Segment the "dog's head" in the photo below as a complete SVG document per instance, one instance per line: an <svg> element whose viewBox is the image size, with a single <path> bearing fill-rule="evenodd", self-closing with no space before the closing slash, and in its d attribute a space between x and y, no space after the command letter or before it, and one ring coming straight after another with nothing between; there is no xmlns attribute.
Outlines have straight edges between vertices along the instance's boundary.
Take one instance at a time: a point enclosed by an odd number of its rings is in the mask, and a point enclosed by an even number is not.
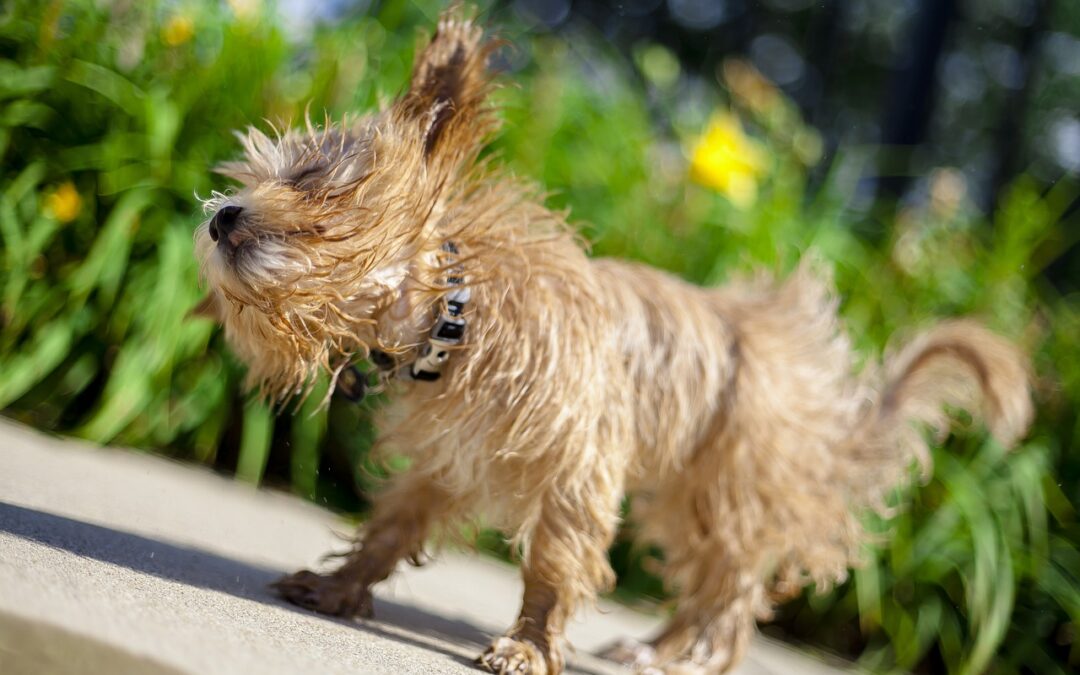
<svg viewBox="0 0 1080 675"><path fill-rule="evenodd" d="M196 232L196 249L210 293L198 310L222 322L231 346L249 366L249 386L257 386L275 400L288 398L304 388L322 368L332 372L353 353L364 352L378 341L378 316L399 301L406 281L421 282L423 261L435 256L446 233L440 232L448 205L462 195L477 155L496 122L483 102L490 85L485 65L493 46L472 23L455 11L441 18L435 36L419 53L408 91L387 109L353 121L287 131L271 136L254 129L240 135L245 158L218 168L242 186L227 194L216 193L204 203L208 219Z"/></svg>

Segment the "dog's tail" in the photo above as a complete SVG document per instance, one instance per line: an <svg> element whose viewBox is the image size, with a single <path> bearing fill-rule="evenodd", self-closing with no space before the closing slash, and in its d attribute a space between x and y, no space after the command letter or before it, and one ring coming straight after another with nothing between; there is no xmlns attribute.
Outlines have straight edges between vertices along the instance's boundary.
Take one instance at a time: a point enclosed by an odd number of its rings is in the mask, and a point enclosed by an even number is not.
<svg viewBox="0 0 1080 675"><path fill-rule="evenodd" d="M957 320L943 323L918 336L885 362L885 386L873 407L863 419L863 426L854 438L861 447L857 454L867 453L908 465L915 458L926 472L930 467L929 452L920 427L928 427L941 439L949 428L948 407L956 407L980 415L993 435L1006 447L1010 447L1026 433L1033 416L1027 359L1016 346L973 321Z"/></svg>

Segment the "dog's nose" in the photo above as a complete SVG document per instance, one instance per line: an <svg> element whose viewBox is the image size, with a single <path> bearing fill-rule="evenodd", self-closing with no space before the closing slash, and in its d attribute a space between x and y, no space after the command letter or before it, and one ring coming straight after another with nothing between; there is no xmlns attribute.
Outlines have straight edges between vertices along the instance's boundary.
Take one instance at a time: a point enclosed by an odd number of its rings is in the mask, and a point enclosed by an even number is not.
<svg viewBox="0 0 1080 675"><path fill-rule="evenodd" d="M229 244L228 236L235 228L238 219L243 210L241 206L230 205L222 208L212 217L208 227L209 233L212 240L221 244Z"/></svg>

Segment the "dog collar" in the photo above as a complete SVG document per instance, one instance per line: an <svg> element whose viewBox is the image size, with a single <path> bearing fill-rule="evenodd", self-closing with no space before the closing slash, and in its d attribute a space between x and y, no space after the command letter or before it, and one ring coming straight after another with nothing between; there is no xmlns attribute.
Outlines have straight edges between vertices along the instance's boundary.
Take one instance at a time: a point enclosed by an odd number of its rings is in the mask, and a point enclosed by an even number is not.
<svg viewBox="0 0 1080 675"><path fill-rule="evenodd" d="M426 342L420 349L418 357L414 361L399 366L393 356L377 349L371 350L369 358L373 365L384 373L394 373L401 379L431 382L438 380L453 348L461 344L465 336L466 322L463 316L465 308L471 297L471 289L465 285L464 268L457 263L458 249L454 242L446 241L441 248L444 253L444 264L450 270L444 282L449 289L440 305L437 318ZM340 373L336 390L349 400L360 402L369 390L368 375L353 364Z"/></svg>

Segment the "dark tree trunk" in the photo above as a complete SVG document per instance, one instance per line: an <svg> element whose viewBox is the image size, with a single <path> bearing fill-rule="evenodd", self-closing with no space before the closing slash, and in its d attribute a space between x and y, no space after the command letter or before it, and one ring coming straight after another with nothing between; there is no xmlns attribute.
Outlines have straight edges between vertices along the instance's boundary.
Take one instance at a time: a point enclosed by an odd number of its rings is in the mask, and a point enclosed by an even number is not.
<svg viewBox="0 0 1080 675"><path fill-rule="evenodd" d="M1024 31L1018 48L1021 66L1021 79L1019 88L1007 97L995 140L997 161L987 193L986 203L981 205L988 210L999 206L1005 188L1020 170L1024 155L1023 132L1028 102L1034 85L1035 73L1039 60L1039 46L1041 38L1045 33L1053 7L1053 0L1033 0L1035 5L1035 15L1031 23Z"/></svg>
<svg viewBox="0 0 1080 675"><path fill-rule="evenodd" d="M935 100L936 71L953 22L956 16L957 0L920 0L919 7L913 19L907 43L908 49L893 77L884 114L881 142L886 148L886 157L890 159L897 154L894 150L909 150L924 142ZM909 159L905 156L894 165L880 167L879 189L887 196L897 198L903 195L910 181Z"/></svg>
<svg viewBox="0 0 1080 675"><path fill-rule="evenodd" d="M843 51L845 35L842 29L844 0L825 0L815 14L809 32L811 43L807 60L816 66L820 74L821 90L816 100L804 111L811 125L823 134L824 150L822 159L810 172L807 196L808 201L817 193L830 169L840 142L840 132L831 121L839 108L832 96L839 59Z"/></svg>

